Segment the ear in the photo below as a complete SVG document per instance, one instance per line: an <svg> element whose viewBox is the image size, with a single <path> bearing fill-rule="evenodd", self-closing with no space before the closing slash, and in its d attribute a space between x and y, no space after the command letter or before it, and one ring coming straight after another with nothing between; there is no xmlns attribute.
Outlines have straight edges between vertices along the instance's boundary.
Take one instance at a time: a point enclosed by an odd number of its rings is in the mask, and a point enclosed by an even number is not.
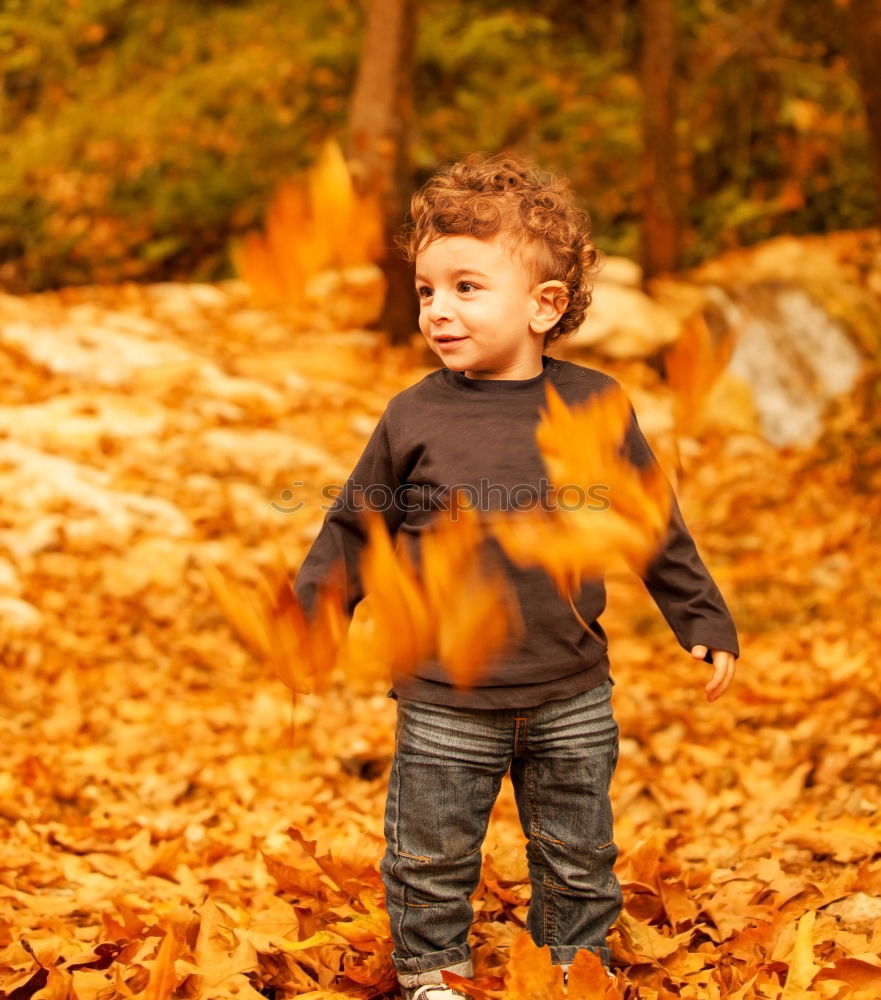
<svg viewBox="0 0 881 1000"><path fill-rule="evenodd" d="M567 308L569 303L569 297L568 290L564 282L557 280L551 280L540 283L533 288L531 294L533 302L532 317L530 321L530 329L536 333L543 333L548 331L556 324Z"/></svg>

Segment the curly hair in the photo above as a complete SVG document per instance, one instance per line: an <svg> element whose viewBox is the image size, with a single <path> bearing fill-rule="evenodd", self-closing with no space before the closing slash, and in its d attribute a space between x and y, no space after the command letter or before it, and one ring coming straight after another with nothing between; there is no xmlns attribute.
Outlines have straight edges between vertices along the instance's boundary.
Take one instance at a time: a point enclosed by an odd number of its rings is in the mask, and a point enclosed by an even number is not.
<svg viewBox="0 0 881 1000"><path fill-rule="evenodd" d="M502 233L520 251L536 282L558 280L566 284L568 304L557 323L544 336L544 348L578 329L591 302L592 288L587 279L599 269L599 252L591 239L589 215L576 206L569 182L546 173L514 154L472 154L462 161L442 168L411 197L410 217L396 243L410 262L434 240L451 235L466 235L485 240Z"/></svg>

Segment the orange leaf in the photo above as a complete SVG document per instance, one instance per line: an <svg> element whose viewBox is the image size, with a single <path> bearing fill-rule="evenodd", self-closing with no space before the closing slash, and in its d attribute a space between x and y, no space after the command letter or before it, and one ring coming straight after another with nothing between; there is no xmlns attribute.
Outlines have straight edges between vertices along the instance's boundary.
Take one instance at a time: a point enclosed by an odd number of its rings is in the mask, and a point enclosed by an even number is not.
<svg viewBox="0 0 881 1000"><path fill-rule="evenodd" d="M265 234L249 233L231 250L235 268L260 299L303 305L308 281L324 269L352 267L379 260L384 252L381 203L374 192L360 193L356 191L343 154L335 140L328 140L310 169L298 181L281 181L266 213Z"/></svg>
<svg viewBox="0 0 881 1000"><path fill-rule="evenodd" d="M176 925L172 925L166 932L151 968L148 983L143 995L143 1000L165 1000L172 995L181 977L175 969L175 961L182 953L185 947L182 938L181 929Z"/></svg>
<svg viewBox="0 0 881 1000"><path fill-rule="evenodd" d="M733 339L730 333L716 343L701 313L695 313L685 321L682 334L665 354L664 362L668 383L674 393L674 418L677 434L686 436L694 433L698 426L701 412L711 388L728 363L733 350Z"/></svg>
<svg viewBox="0 0 881 1000"><path fill-rule="evenodd" d="M678 949L690 941L692 934L691 929L669 937L662 934L654 927L636 920L624 909L619 917L617 926L627 953L627 958L630 963L648 962L655 964L675 953Z"/></svg>
<svg viewBox="0 0 881 1000"><path fill-rule="evenodd" d="M485 532L476 511L455 507L456 517L438 518L419 536L419 570L405 548L394 550L382 517L372 511L366 512L368 542L360 563L366 591L370 593L376 624L376 634L383 655L394 670L401 672L413 671L425 658L436 656L447 669L455 686L469 687L503 647L520 633L522 626L518 607L501 572L488 569L484 558Z"/></svg>
<svg viewBox="0 0 881 1000"><path fill-rule="evenodd" d="M671 491L661 469L655 462L644 470L635 467L622 452L630 420L630 403L617 385L569 409L552 385L547 387L547 407L536 429L536 440L555 492L550 513L528 511L494 519L493 531L510 558L519 565L539 565L551 576L561 596L567 596L586 579L600 577L621 558L635 571L641 573L661 545L669 526Z"/></svg>
<svg viewBox="0 0 881 1000"><path fill-rule="evenodd" d="M382 654L392 669L403 672L411 670L434 651L434 631L426 598L415 569L405 550L397 555L382 517L374 511L368 511L366 515L367 527L367 543L361 557L361 570L365 592L370 593L376 626L377 639L382 648Z"/></svg>
<svg viewBox="0 0 881 1000"><path fill-rule="evenodd" d="M348 620L343 607L341 586L333 576L321 587L311 615L307 615L293 593L288 570L280 563L270 570L259 572L253 588L232 581L229 573L215 566L203 566L203 573L213 594L233 629L253 656L271 666L282 681L297 694L324 689L328 679L328 667L334 663L346 635Z"/></svg>
<svg viewBox="0 0 881 1000"><path fill-rule="evenodd" d="M561 968L552 964L548 947L537 948L528 933L524 931L516 937L511 947L510 959L506 973L505 988L505 1000L562 1000L566 995L563 988L563 977Z"/></svg>
<svg viewBox="0 0 881 1000"><path fill-rule="evenodd" d="M831 968L823 968L816 976L815 981L834 980L843 982L854 988L875 987L881 989L881 966L860 958L842 958L835 961Z"/></svg>
<svg viewBox="0 0 881 1000"><path fill-rule="evenodd" d="M586 950L581 950L576 955L569 972L568 995L575 1000L579 998L607 998L607 1000L623 1000L623 995L615 980L609 977L604 964L598 956Z"/></svg>
<svg viewBox="0 0 881 1000"><path fill-rule="evenodd" d="M789 959L789 970L784 988L780 1000L792 1000L815 994L808 989L819 969L814 960L813 949L813 932L816 916L816 912L808 911L798 921L795 943Z"/></svg>
<svg viewBox="0 0 881 1000"><path fill-rule="evenodd" d="M456 687L470 687L505 645L522 634L522 623L516 598L512 593L500 569L488 569L482 557L485 550L485 530L476 510L462 506L458 497L451 502L456 518L440 519L422 537L421 559L425 589L432 619L436 624L438 653Z"/></svg>

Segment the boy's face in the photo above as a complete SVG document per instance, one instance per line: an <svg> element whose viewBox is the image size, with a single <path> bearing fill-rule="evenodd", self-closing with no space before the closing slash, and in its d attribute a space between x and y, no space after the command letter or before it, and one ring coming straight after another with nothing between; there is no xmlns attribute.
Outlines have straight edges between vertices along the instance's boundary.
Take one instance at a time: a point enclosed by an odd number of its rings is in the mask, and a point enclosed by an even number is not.
<svg viewBox="0 0 881 1000"><path fill-rule="evenodd" d="M562 286L561 282L536 283L529 269L511 243L498 236L486 240L467 236L445 236L435 240L416 255L416 288L420 303L420 329L429 345L447 367L473 378L500 379L526 379L541 374L544 333L556 323L562 313L555 303L555 294Z"/></svg>

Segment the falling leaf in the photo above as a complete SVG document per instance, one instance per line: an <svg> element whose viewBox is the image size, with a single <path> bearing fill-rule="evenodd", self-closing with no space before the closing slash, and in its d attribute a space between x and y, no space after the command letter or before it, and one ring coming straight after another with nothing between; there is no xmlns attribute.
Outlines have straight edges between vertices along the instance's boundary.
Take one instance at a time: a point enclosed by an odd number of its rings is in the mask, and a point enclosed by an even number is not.
<svg viewBox="0 0 881 1000"><path fill-rule="evenodd" d="M426 598L437 635L437 647L440 660L447 668L454 685L461 688L473 686L497 653L522 635L522 624L516 599L511 593L501 570L487 568L482 559L485 542L485 531L477 510L466 508L457 497L452 499L451 506L456 512L456 518L441 518L421 537L421 561Z"/></svg>
<svg viewBox="0 0 881 1000"><path fill-rule="evenodd" d="M522 631L518 607L501 572L488 568L482 556L485 534L476 511L460 508L454 517L438 516L420 536L419 569L415 566L406 548L395 551L382 518L374 512L368 512L367 540L361 563L365 589L371 596L380 651L395 672L412 672L425 658L436 656L447 670L452 682L459 687L471 687L498 652Z"/></svg>
<svg viewBox="0 0 881 1000"><path fill-rule="evenodd" d="M321 689L328 676L328 665L334 662L344 640L348 619L344 611L340 587L332 577L319 590L315 608L307 615L291 589L289 571L282 565L259 573L254 589L233 582L230 573L216 566L205 565L203 573L215 597L234 630L253 654L273 668L279 678L295 693L305 693Z"/></svg>
<svg viewBox="0 0 881 1000"><path fill-rule="evenodd" d="M383 655L393 671L410 671L422 660L433 652L436 642L431 613L415 569L406 550L396 554L384 522L379 514L370 510L367 515L367 541L361 559L361 569L365 591L370 594L376 622L377 637Z"/></svg>
<svg viewBox="0 0 881 1000"><path fill-rule="evenodd" d="M701 412L712 387L727 365L733 351L734 343L730 333L715 339L702 314L696 311L684 321L682 333L664 355L664 365L668 383L674 393L674 424L678 436L692 436L700 426Z"/></svg>
<svg viewBox="0 0 881 1000"><path fill-rule="evenodd" d="M250 233L233 249L232 256L237 271L251 286L262 301L303 304L309 280L323 270L348 268L380 259L385 251L382 236L382 209L376 193L357 193L338 143L328 139L313 165L300 180L281 183L266 213L266 234Z"/></svg>
<svg viewBox="0 0 881 1000"><path fill-rule="evenodd" d="M640 574L656 553L669 527L670 487L656 462L644 470L636 467L624 454L625 440L632 412L625 393L617 386L596 394L584 403L568 408L552 385L547 386L547 407L536 429L536 439L557 500L550 513L525 511L494 520L493 529L510 558L520 565L540 565L554 581L562 597L580 589L583 580L599 577L622 560Z"/></svg>

